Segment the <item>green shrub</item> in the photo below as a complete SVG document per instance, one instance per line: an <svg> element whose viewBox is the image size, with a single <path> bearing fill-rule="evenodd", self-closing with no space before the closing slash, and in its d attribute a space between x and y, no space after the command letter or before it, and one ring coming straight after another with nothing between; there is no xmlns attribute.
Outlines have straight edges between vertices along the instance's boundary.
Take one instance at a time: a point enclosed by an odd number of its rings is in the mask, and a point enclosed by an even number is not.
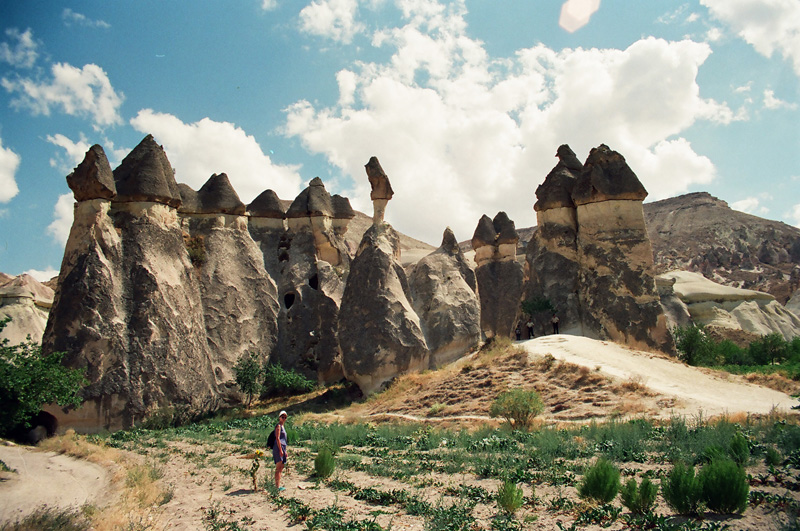
<svg viewBox="0 0 800 531"><path fill-rule="evenodd" d="M725 339L716 345L715 349L716 358L722 360L724 364L735 365L751 365L753 362L747 350L739 347L736 344L729 340Z"/></svg>
<svg viewBox="0 0 800 531"><path fill-rule="evenodd" d="M508 514L513 514L522 506L523 500L523 490L510 480L505 480L502 485L498 489L497 497L496 499L498 507Z"/></svg>
<svg viewBox="0 0 800 531"><path fill-rule="evenodd" d="M764 462L767 466L779 466L783 461L783 457L779 451L775 448L771 446L768 446L765 451Z"/></svg>
<svg viewBox="0 0 800 531"><path fill-rule="evenodd" d="M242 392L248 396L246 407L249 408L251 404L253 396L260 392L262 385L262 376L263 370L257 355L254 353L243 353L239 359L233 369L235 374L235 381Z"/></svg>
<svg viewBox="0 0 800 531"><path fill-rule="evenodd" d="M775 333L763 336L758 340L751 342L748 348L748 354L754 362L760 365L766 365L781 361L787 358L789 351L789 344L780 333Z"/></svg>
<svg viewBox="0 0 800 531"><path fill-rule="evenodd" d="M698 476L699 482L702 488L702 499L710 510L719 513L727 514L732 513L741 513L746 509L748 501L749 485L745 470L730 459L718 459L703 467Z"/></svg>
<svg viewBox="0 0 800 531"><path fill-rule="evenodd" d="M581 482L578 487L578 492L582 499L591 499L603 504L610 503L616 496L620 487L620 472L618 468L608 460L601 458L587 470Z"/></svg>
<svg viewBox="0 0 800 531"><path fill-rule="evenodd" d="M322 479L328 478L333 472L335 468L335 459L333 453L327 448L321 448L318 453L314 461L315 475Z"/></svg>
<svg viewBox="0 0 800 531"><path fill-rule="evenodd" d="M293 369L287 370L276 364L269 364L264 367L264 378L262 390L262 396L286 396L310 392L316 388L316 383L297 372Z"/></svg>
<svg viewBox="0 0 800 531"><path fill-rule="evenodd" d="M642 515L650 512L655 504L658 488L649 478L645 477L637 488L636 480L632 478L622 487L620 492L622 504L635 515Z"/></svg>
<svg viewBox="0 0 800 531"><path fill-rule="evenodd" d="M544 406L537 392L533 390L527 390L520 388L516 388L500 393L490 407L490 415L493 417L502 417L506 419L508 423L516 429L527 428L531 425L535 417L543 411Z"/></svg>
<svg viewBox="0 0 800 531"><path fill-rule="evenodd" d="M686 327L677 327L672 330L673 337L681 360L690 365L707 365L713 363L714 349L715 345L713 340L706 335L702 325L691 325Z"/></svg>
<svg viewBox="0 0 800 531"><path fill-rule="evenodd" d="M61 363L65 352L53 352L46 355L42 354L40 345L29 340L12 346L7 338L0 341L0 436L8 434L17 427L30 428L30 422L40 411L43 405L53 403L63 406L78 407L81 403L80 390L87 383L81 370L66 368ZM4 329L10 318L0 320L0 333Z"/></svg>
<svg viewBox="0 0 800 531"><path fill-rule="evenodd" d="M695 475L694 466L688 466L682 462L676 462L666 479L662 481L661 486L662 494L669 507L678 514L684 515L697 513L698 506L702 496L702 488L698 478Z"/></svg>
<svg viewBox="0 0 800 531"><path fill-rule="evenodd" d="M191 237L184 235L184 242L191 264L196 267L202 267L205 263L207 259L204 238L202 235Z"/></svg>
<svg viewBox="0 0 800 531"><path fill-rule="evenodd" d="M70 531L87 531L94 528L84 515L80 513L77 509L71 508L62 509L52 508L45 505L37 509L32 513L13 523L9 522L0 526L1 531L18 531L47 530Z"/></svg>
<svg viewBox="0 0 800 531"><path fill-rule="evenodd" d="M740 433L736 433L731 440L728 453L732 460L739 466L746 466L750 458L750 450L748 440Z"/></svg>

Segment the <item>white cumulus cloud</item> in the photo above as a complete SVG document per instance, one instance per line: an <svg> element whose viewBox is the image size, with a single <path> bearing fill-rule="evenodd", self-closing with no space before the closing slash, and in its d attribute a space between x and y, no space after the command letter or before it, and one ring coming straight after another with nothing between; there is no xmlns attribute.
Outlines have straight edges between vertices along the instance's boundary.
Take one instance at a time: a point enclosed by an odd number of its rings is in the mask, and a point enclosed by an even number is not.
<svg viewBox="0 0 800 531"><path fill-rule="evenodd" d="M769 209L761 204L759 197L747 197L747 198L731 203L730 206L732 209L751 214L763 215L768 213Z"/></svg>
<svg viewBox="0 0 800 531"><path fill-rule="evenodd" d="M349 43L355 34L363 30L363 25L356 20L358 9L358 0L315 0L300 11L300 21L302 30L311 34L329 38L333 40Z"/></svg>
<svg viewBox="0 0 800 531"><path fill-rule="evenodd" d="M714 16L730 26L737 35L754 47L756 51L767 57L771 57L776 51L792 63L796 74L800 77L800 3L796 0L701 0L701 4L706 5Z"/></svg>
<svg viewBox="0 0 800 531"><path fill-rule="evenodd" d="M123 122L118 112L123 100L123 95L114 90L105 71L97 65L87 64L81 69L65 63L54 63L52 67L52 81L41 82L30 78L3 78L0 84L10 93L15 95L11 101L12 106L18 109L26 108L35 114L50 115L51 109L55 108L68 115L91 118L94 128L98 129Z"/></svg>
<svg viewBox="0 0 800 531"><path fill-rule="evenodd" d="M268 11L276 9L278 7L278 3L277 0L262 0L262 4L261 6L263 10Z"/></svg>
<svg viewBox="0 0 800 531"><path fill-rule="evenodd" d="M21 159L19 155L9 148L4 148L2 144L2 139L0 139L0 203L4 203L9 201L18 194L19 190L15 179L16 171L19 166Z"/></svg>
<svg viewBox="0 0 800 531"><path fill-rule="evenodd" d="M69 8L65 8L62 12L62 19L68 28L74 24L79 26L91 28L110 29L111 25L103 20L97 19L91 19L85 15L74 11Z"/></svg>
<svg viewBox="0 0 800 531"><path fill-rule="evenodd" d="M138 131L151 134L162 144L176 173L176 179L198 190L213 173L226 173L242 201L247 203L266 189L272 189L283 199L293 199L300 191L301 178L298 173L298 166L276 164L264 153L254 137L232 123L216 121L206 118L194 123L185 123L173 115L143 109L129 122Z"/></svg>
<svg viewBox="0 0 800 531"><path fill-rule="evenodd" d="M62 134L56 134L46 136L48 142L63 149L65 153L58 153L55 157L50 159L50 166L57 169L65 174L69 172L81 162L89 148L91 147L85 135L81 134L79 141L74 141Z"/></svg>
<svg viewBox="0 0 800 531"><path fill-rule="evenodd" d="M49 266L44 270L39 270L31 269L23 272L29 275L35 279L40 282L44 282L49 280L59 275L59 271Z"/></svg>
<svg viewBox="0 0 800 531"><path fill-rule="evenodd" d="M31 68L38 57L37 44L34 40L32 31L30 28L21 33L17 28L9 28L4 32L10 39L17 42L13 46L6 42L0 43L0 61L6 62L15 67L27 68Z"/></svg>
<svg viewBox="0 0 800 531"><path fill-rule="evenodd" d="M777 110L783 108L790 110L794 110L798 107L796 103L791 103L781 100L775 96L774 91L770 89L764 89L764 105L766 109L773 110Z"/></svg>
<svg viewBox="0 0 800 531"><path fill-rule="evenodd" d="M711 160L695 151L681 133L699 120L725 124L738 118L726 104L701 97L696 78L700 67L712 51L707 44L687 40L675 42L652 38L639 40L626 49L550 49L543 45L518 51L512 59L492 59L481 43L467 36L463 1L444 5L432 0L397 0L405 16L405 25L376 32L373 45L393 47L393 56L384 63L358 63L337 74L340 96L337 105L322 108L301 100L286 109L285 135L298 137L309 151L322 154L357 184L348 193L355 207L370 213L369 188L363 166L373 154L379 158L397 195L387 208L387 219L403 232L437 243L446 225L450 225L460 240L470 237L481 215L505 210L519 227L535 225L534 190L554 165L557 146L567 142L583 160L591 148L604 143L622 154L650 192L650 199L658 199L684 192L693 184L710 182L717 173Z"/></svg>
<svg viewBox="0 0 800 531"><path fill-rule="evenodd" d="M74 217L74 197L72 192L60 195L54 207L53 215L54 219L47 227L47 232L58 243L65 245L67 241Z"/></svg>
<svg viewBox="0 0 800 531"><path fill-rule="evenodd" d="M559 25L568 32L573 33L588 23L591 17L600 8L600 0L566 0L562 6L559 21Z"/></svg>

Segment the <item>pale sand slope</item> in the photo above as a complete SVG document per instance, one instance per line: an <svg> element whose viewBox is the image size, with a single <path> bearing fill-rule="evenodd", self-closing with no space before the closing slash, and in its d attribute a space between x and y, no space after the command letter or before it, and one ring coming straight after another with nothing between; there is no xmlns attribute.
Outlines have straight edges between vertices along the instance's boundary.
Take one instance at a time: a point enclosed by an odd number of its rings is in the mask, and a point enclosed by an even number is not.
<svg viewBox="0 0 800 531"><path fill-rule="evenodd" d="M17 472L13 473L6 472L0 473L0 524L18 521L46 503L51 508L78 508L87 503L97 504L108 490L109 480L107 471L102 467L93 463L50 452L38 452L29 447L0 445L0 459Z"/></svg>
<svg viewBox="0 0 800 531"><path fill-rule="evenodd" d="M671 414L686 415L696 415L701 411L704 416L709 416L742 412L758 414L768 414L774 407L780 410L787 411L799 402L787 394L745 382L737 377L726 378L709 374L700 369L648 352L638 351L610 342L563 334L542 337L520 343L529 353L542 356L549 353L557 359L594 369L599 367L600 372L623 380L633 379L638 380L654 392L673 396L678 399L676 407L663 413L667 416Z"/></svg>

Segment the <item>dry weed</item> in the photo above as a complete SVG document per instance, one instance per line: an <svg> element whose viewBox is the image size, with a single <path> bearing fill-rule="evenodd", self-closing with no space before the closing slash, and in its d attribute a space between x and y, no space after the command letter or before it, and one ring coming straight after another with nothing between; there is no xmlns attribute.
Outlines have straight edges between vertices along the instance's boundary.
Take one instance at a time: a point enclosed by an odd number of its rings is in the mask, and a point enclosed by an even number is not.
<svg viewBox="0 0 800 531"><path fill-rule="evenodd" d="M743 376L748 382L770 388L790 395L794 395L800 393L800 382L795 381L788 378L781 374L775 373L770 374L750 373Z"/></svg>
<svg viewBox="0 0 800 531"><path fill-rule="evenodd" d="M644 378L640 375L634 375L629 377L629 378L613 387L613 391L618 394L629 393L635 393L646 396L655 396L645 384Z"/></svg>

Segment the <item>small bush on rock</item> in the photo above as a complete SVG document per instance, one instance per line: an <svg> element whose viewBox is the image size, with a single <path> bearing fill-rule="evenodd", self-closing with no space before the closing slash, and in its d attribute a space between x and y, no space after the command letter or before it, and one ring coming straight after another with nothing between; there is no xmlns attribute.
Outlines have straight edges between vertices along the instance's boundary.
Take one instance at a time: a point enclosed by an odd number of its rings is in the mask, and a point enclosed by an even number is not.
<svg viewBox="0 0 800 531"><path fill-rule="evenodd" d="M724 514L737 513L741 514L746 509L748 501L749 487L745 470L739 466L731 459L718 459L703 467L698 476L699 482L702 487L702 498L710 510Z"/></svg>
<svg viewBox="0 0 800 531"><path fill-rule="evenodd" d="M512 427L516 429L527 429L532 423L535 417L543 411L544 406L537 392L533 390L527 390L520 388L516 388L500 393L490 407L490 415L493 417L504 417Z"/></svg>
<svg viewBox="0 0 800 531"><path fill-rule="evenodd" d="M686 465L682 462L677 462L661 484L662 494L669 507L679 515L696 514L702 494L702 488L697 477L695 475L694 467Z"/></svg>
<svg viewBox="0 0 800 531"><path fill-rule="evenodd" d="M658 488L649 478L645 477L637 488L636 480L632 478L622 487L620 492L622 504L635 515L642 515L650 512L655 504Z"/></svg>
<svg viewBox="0 0 800 531"><path fill-rule="evenodd" d="M581 482L578 487L578 492L581 498L594 500L602 504L610 503L616 496L620 487L620 472L618 468L606 459L599 458L596 463L587 470Z"/></svg>

